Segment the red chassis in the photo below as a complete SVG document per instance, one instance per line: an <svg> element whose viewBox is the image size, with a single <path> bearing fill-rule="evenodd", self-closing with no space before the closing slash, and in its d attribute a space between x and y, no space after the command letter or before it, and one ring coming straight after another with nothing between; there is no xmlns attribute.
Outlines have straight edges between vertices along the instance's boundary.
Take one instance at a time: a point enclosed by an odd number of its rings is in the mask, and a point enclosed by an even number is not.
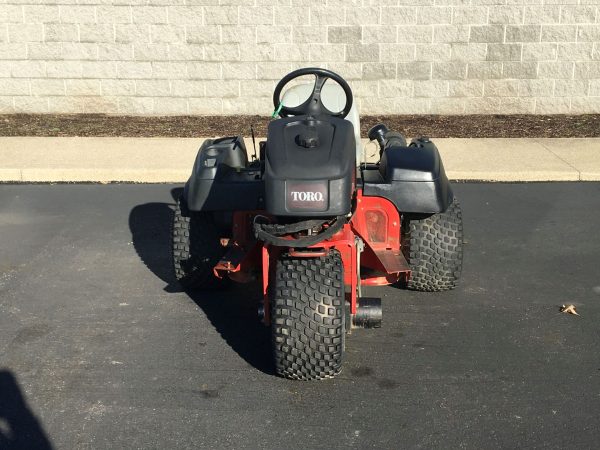
<svg viewBox="0 0 600 450"><path fill-rule="evenodd" d="M264 324L270 324L268 289L271 270L280 253L284 251L296 257L315 257L324 256L332 248L340 252L344 268L344 282L346 286L347 299L350 303L351 313L356 314L358 302L358 294L360 286L393 284L410 276L410 270L401 250L401 223L400 216L396 208L389 200L379 197L363 197L362 189L358 189L355 208L351 220L335 235L307 249L297 250L291 247L286 248L269 245L255 239L252 229L254 218L258 215L265 215L264 211L234 212L232 238L221 242L229 248L227 252L214 268L215 274L219 277L228 276L233 280L239 282L248 282L256 279L258 274L262 273L264 303Z"/></svg>

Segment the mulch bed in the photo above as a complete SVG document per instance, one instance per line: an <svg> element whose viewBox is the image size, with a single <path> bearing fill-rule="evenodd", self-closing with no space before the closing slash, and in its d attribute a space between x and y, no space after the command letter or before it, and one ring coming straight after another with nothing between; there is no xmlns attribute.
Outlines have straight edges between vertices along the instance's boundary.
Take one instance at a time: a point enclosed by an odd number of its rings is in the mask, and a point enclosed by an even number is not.
<svg viewBox="0 0 600 450"><path fill-rule="evenodd" d="M92 136L115 137L190 137L236 135L250 136L250 126L253 125L256 136L266 136L266 128L271 118L263 116L167 116L160 117L114 116L91 114L67 115L34 115L16 114L14 115L0 115L0 136ZM361 117L361 135L366 136L368 128L380 122L384 123L391 129L402 133L410 137L422 135L433 137L476 138L569 138L600 137L600 114L571 116L565 115L479 115L457 116L423 115L365 116Z"/></svg>

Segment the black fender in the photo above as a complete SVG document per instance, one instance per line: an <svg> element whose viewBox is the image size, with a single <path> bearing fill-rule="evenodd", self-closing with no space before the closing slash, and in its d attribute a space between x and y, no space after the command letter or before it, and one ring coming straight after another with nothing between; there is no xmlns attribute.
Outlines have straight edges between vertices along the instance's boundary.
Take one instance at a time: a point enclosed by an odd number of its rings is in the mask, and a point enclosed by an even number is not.
<svg viewBox="0 0 600 450"><path fill-rule="evenodd" d="M263 209L264 189L264 184L261 178L261 170L259 165L248 164L248 159L244 141L240 136L215 139L207 139L200 148L193 166L192 173L185 185L183 194L189 210L194 211L233 211Z"/></svg>
<svg viewBox="0 0 600 450"><path fill-rule="evenodd" d="M388 145L384 150L379 165L368 167L362 171L363 181L363 195L383 197L391 201L401 213L430 214L445 212L453 198L453 193L445 172L442 161L437 148L428 138L420 138L412 141L409 146Z"/></svg>

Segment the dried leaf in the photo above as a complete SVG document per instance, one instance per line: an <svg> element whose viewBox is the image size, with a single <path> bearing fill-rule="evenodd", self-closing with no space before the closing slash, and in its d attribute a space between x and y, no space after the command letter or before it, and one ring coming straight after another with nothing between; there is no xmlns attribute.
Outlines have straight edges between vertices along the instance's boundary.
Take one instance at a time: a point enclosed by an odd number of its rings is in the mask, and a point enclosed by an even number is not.
<svg viewBox="0 0 600 450"><path fill-rule="evenodd" d="M580 315L576 312L576 308L574 305L570 304L571 305L562 305L560 308L560 312L562 313L566 313L576 315Z"/></svg>

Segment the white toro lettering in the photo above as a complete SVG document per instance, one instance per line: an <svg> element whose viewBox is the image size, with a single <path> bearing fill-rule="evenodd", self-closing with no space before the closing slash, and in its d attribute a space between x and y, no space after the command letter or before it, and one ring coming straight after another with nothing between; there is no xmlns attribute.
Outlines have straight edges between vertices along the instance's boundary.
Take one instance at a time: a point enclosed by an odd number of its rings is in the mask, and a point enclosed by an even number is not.
<svg viewBox="0 0 600 450"><path fill-rule="evenodd" d="M323 193L319 192L292 191L291 194L294 201L308 201L313 202L317 201L320 202L324 200Z"/></svg>

